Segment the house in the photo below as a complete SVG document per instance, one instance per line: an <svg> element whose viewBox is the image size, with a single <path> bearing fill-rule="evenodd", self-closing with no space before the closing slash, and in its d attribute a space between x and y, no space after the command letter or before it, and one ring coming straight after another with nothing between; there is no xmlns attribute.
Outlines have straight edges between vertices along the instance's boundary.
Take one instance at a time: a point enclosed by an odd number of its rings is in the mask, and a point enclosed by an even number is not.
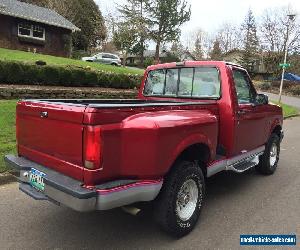
<svg viewBox="0 0 300 250"><path fill-rule="evenodd" d="M180 54L180 60L182 61L186 61L184 60L189 61L195 61L196 59L189 51L185 51Z"/></svg>
<svg viewBox="0 0 300 250"><path fill-rule="evenodd" d="M126 64L129 65L138 65L140 62L140 55L136 54L129 54L126 59ZM183 51L185 52L181 53L179 57L180 57L179 60L184 61L182 60L187 60L191 61L195 60L195 59L191 53L187 51ZM155 58L155 55L156 51L154 50L145 50L144 53L144 58L147 59L152 59L154 62ZM161 62L165 62L169 60L166 59L169 57L169 52L165 50L164 50L159 53L159 58ZM123 62L123 55L120 55L120 58Z"/></svg>
<svg viewBox="0 0 300 250"><path fill-rule="evenodd" d="M265 63L265 53L263 52L256 54L254 59L253 60L253 64L251 65L251 69L252 73L259 74L263 74L267 73L267 71ZM223 60L226 61L238 64L242 64L243 50L235 49L232 50L228 52L223 55Z"/></svg>
<svg viewBox="0 0 300 250"><path fill-rule="evenodd" d="M71 52L71 36L72 32L79 31L80 29L63 17L54 11L49 9L40 7L15 0L0 0L0 47L11 49L21 50L34 52L58 56L69 57Z"/></svg>

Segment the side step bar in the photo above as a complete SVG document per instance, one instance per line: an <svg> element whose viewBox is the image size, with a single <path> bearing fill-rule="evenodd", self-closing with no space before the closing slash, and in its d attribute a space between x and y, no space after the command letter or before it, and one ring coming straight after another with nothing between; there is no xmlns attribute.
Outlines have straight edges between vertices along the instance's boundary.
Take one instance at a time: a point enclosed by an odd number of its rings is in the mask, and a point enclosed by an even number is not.
<svg viewBox="0 0 300 250"><path fill-rule="evenodd" d="M218 161L214 163L207 168L207 177L209 177L219 172L224 170L233 171L239 173L245 172L247 170L255 166L259 163L259 156L263 154L266 146L262 146L256 149L242 154L228 159Z"/></svg>
<svg viewBox="0 0 300 250"><path fill-rule="evenodd" d="M227 166L226 169L227 170L233 171L239 173L240 173L244 172L253 167L257 165L258 165L259 161L259 156L255 156L252 160L248 161L245 160L245 161L238 163L234 165Z"/></svg>

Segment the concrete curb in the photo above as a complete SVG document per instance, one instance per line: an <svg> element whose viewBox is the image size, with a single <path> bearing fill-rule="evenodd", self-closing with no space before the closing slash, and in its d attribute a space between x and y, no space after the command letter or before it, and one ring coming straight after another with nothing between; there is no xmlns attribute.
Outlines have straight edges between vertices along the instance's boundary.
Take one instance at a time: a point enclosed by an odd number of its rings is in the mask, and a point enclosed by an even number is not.
<svg viewBox="0 0 300 250"><path fill-rule="evenodd" d="M15 176L14 176L11 174L7 172L5 173L0 173L0 185L8 184L9 183L16 182L16 180Z"/></svg>
<svg viewBox="0 0 300 250"><path fill-rule="evenodd" d="M295 117L299 117L300 115L300 114L296 114L298 115L292 115L284 117L284 120Z"/></svg>

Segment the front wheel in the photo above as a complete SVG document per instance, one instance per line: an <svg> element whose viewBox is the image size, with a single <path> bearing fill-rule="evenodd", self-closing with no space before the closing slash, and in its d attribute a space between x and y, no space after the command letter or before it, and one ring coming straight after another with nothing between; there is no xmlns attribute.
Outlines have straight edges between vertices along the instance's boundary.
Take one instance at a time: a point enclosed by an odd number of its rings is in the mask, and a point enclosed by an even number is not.
<svg viewBox="0 0 300 250"><path fill-rule="evenodd" d="M164 230L176 237L181 237L189 233L195 226L198 220L202 206L205 192L205 186L204 177L201 168L195 162L180 161L174 166L171 172L166 178L160 194L155 202L154 212L155 218L158 223L162 228Z"/></svg>
<svg viewBox="0 0 300 250"><path fill-rule="evenodd" d="M267 142L264 154L260 156L259 163L256 167L256 170L260 173L267 175L271 175L272 174L276 171L279 159L280 147L280 139L278 135L273 133L270 137L268 142Z"/></svg>

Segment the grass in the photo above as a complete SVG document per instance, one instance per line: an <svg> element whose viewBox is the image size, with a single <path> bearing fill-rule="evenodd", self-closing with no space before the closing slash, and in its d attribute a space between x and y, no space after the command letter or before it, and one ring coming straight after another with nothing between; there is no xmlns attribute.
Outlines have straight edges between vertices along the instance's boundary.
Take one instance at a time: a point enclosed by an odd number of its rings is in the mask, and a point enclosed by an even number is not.
<svg viewBox="0 0 300 250"><path fill-rule="evenodd" d="M34 63L39 60L45 61L49 65L69 65L81 67L85 67L89 66L94 69L112 72L122 73L143 74L144 70L140 69L130 68L119 67L108 65L96 63L88 62L84 62L84 61L67 58L40 54L15 50L11 50L2 48L0 48L0 60L6 60L19 61L31 63Z"/></svg>
<svg viewBox="0 0 300 250"><path fill-rule="evenodd" d="M8 170L4 163L3 159L4 155L9 154L14 154L16 151L15 147L16 143L15 136L15 114L16 100L0 100L0 173ZM282 104L285 119L287 117L294 116L298 114L298 110L295 108L288 105Z"/></svg>
<svg viewBox="0 0 300 250"><path fill-rule="evenodd" d="M0 173L3 172L7 171L7 169L4 163L3 157L7 154L12 154L16 152L16 148L15 147L16 143L15 136L15 113L16 101L14 100L4 101L0 100Z"/></svg>
<svg viewBox="0 0 300 250"><path fill-rule="evenodd" d="M284 118L286 118L296 116L299 114L299 110L298 109L294 107L289 105L283 104L282 103L280 104L276 101L271 101L272 103L279 104L283 109L283 114Z"/></svg>

